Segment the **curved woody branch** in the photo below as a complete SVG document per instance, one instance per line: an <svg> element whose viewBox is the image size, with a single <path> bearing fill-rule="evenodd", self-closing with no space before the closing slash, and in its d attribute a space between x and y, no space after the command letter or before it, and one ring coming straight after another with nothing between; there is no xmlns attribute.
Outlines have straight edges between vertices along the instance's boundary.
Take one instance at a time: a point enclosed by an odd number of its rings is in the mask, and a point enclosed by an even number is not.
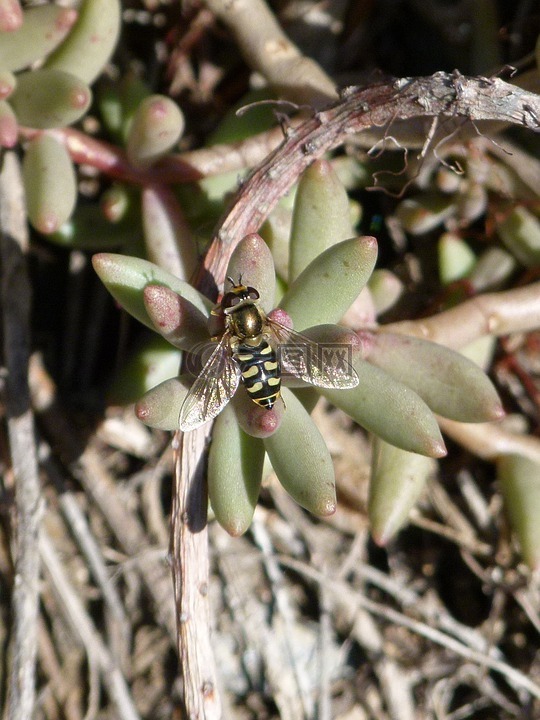
<svg viewBox="0 0 540 720"><path fill-rule="evenodd" d="M278 201L293 185L305 169L315 160L346 141L348 137L372 127L387 127L393 122L421 117L445 118L464 123L490 121L522 125L535 131L540 130L540 96L523 90L498 78L465 77L456 72L450 74L441 72L428 77L397 79L362 88L348 88L342 94L342 99L328 108L315 113L312 117L294 129L289 130L285 139L249 176L222 217L198 277L198 288L212 296L223 281L229 257L238 241L247 234L257 231Z"/></svg>

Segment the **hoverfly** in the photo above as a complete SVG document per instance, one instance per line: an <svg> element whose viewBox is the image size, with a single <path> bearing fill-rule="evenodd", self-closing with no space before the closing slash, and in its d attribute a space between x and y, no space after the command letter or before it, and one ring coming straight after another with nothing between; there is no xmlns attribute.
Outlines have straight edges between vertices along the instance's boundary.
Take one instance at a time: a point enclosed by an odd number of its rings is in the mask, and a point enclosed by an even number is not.
<svg viewBox="0 0 540 720"><path fill-rule="evenodd" d="M281 376L285 372L317 387L343 389L355 387L359 381L356 371L346 361L336 365L326 362L318 344L305 336L266 316L259 303L259 292L254 288L227 278L232 286L212 312L215 315L223 315L225 320L225 330L217 345L187 394L180 411L179 428L183 431L191 431L217 416L233 396L241 380L251 400L265 409L271 409L281 394Z"/></svg>

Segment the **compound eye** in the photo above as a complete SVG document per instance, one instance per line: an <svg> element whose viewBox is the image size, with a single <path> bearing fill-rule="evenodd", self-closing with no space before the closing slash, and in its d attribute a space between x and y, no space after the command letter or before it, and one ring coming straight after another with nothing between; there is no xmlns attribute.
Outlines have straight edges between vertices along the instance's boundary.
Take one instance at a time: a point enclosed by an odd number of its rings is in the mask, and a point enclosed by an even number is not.
<svg viewBox="0 0 540 720"><path fill-rule="evenodd" d="M222 304L222 308L225 309L230 308L236 306L240 302L241 298L236 293L232 292L227 292L223 297Z"/></svg>
<svg viewBox="0 0 540 720"><path fill-rule="evenodd" d="M247 294L248 298L252 300L256 300L260 298L260 296L258 292L255 288L251 287L247 287Z"/></svg>

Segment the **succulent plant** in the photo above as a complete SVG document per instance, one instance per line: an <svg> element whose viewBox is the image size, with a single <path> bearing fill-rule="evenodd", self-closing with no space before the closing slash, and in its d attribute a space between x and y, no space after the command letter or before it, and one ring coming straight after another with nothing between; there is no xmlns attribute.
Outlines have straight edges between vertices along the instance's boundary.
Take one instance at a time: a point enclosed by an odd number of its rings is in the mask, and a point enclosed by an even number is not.
<svg viewBox="0 0 540 720"><path fill-rule="evenodd" d="M19 416L21 401L26 406L27 291L19 256L28 249L25 232L7 233L6 251L16 250L16 284L6 262L7 435L13 470L7 498L14 501L5 539L14 538L14 565L4 584L12 589L7 713L32 716L39 592L45 600L45 639L60 640L59 663L64 659L63 608L82 620L69 626L97 642L92 678L101 712L127 717L175 711L176 695L170 692L172 655L163 643L163 672L153 668L150 694L134 676L133 699L124 676L125 658L145 647L147 613L138 614L132 636L123 620L139 595L172 639L175 608L186 716L220 715L220 686L230 692L232 673L217 680L211 653L229 646L234 629L226 618L227 637L209 642L208 538L225 582L237 581L228 568L228 542L218 527L206 527L206 485L216 519L233 536L247 531L268 470L302 507L324 518L336 509L336 482L366 478L349 460L360 444L371 460L368 512L374 542L386 546L404 525L432 475L447 476L466 456L438 465L446 450L441 432L492 465L476 463L469 475L493 475L527 565L540 567L539 497L540 443L535 436L534 332L540 325L539 283L531 283L540 257L538 170L533 158L510 142L511 153L482 134L514 123L527 132L539 129L539 97L521 89L533 73L508 82L484 72L503 64L494 48L498 31L491 0L482 0L481 35L472 21L472 43L452 43L451 52L470 46L470 68L423 78L382 79L341 91L279 28L281 19L335 71L344 33L352 38L346 2L335 16L319 3L297 20L282 3L205 0L180 7L164 0L0 0L0 148L21 147L5 154L3 209L23 218L19 176L8 173L23 157L23 184L32 232L30 248L56 261L70 258L68 288L78 300L96 289L79 283L88 249L102 280L121 305L155 333L122 371L114 402L136 402L137 416L151 427L184 432L184 409L208 357L224 339L224 304L213 305L228 289L225 275L257 287L265 317L300 331L325 354L345 352L356 387L312 387L283 371L281 396L269 411L252 402L243 383L203 431L175 439L181 449L172 479L164 461L164 483L174 483L170 519L174 606L161 593L160 562L140 556L136 582L115 584L91 540L95 528L120 558L166 539L167 511L156 479L112 483L108 471L144 463L165 435L137 425L128 410L110 409L98 432L99 452L92 445L76 456L78 434L65 427L47 375L31 359L30 379L45 449L51 440L66 462L42 464L49 481L45 528L37 532L42 511L30 412ZM497 514L461 468L456 482L479 533L462 532L436 501L445 493L437 478L430 505L412 519L445 539L418 563L425 577L414 592L403 590L402 558L389 550L389 577L356 567L349 580L354 591L368 578L363 608L392 620L507 678L495 700L507 711L540 696L537 683L505 662L504 651L521 645L526 622L507 623L511 633L495 652L481 632L461 633L452 618L475 621L453 610L447 577L441 578L439 634L427 631L440 573L426 577L451 539L474 553L479 587L496 563L491 585L521 604L534 625L534 582L526 589L490 548ZM311 683L311 662L300 664L301 686L279 689L280 626L296 631L279 576L283 558L271 557L276 513L292 508L282 497L273 509L261 508L250 539L258 545L279 610L264 628L238 627L268 674L257 707L330 715L330 683ZM327 583L333 567L326 558L343 556L342 513L334 528L316 522L319 533L306 533L292 551L311 554L312 568L291 565L311 596L319 584L324 605L344 616L348 583ZM103 315L78 322L82 302L65 302L69 372L86 382L97 356L88 351ZM493 367L500 382L515 360L509 375L520 380L515 404L531 419L531 430L521 435L491 421L503 415L500 400L482 368ZM273 115L288 106L255 102L241 117L222 109L250 83L230 45L231 39L263 85L257 99L289 98L292 117ZM391 713L395 696L385 681L387 634L378 639L369 633L365 658L373 663L372 684ZM71 567L75 538L90 572L73 594L48 536L52 526ZM103 611L126 631L102 635L94 625L96 588ZM375 585L405 607L391 617L371 596ZM72 340L82 328L86 363L80 371ZM115 447L120 412L124 421L118 452L101 454L103 440ZM40 663L39 690L59 673ZM57 301L49 272L36 289ZM335 439L343 439L348 453L334 462ZM38 234L65 247L43 251ZM444 528L423 515L433 510L449 522ZM405 681L399 695L412 708L412 690ZM184 139L184 113L172 98L185 102L189 131ZM372 183L384 190L361 205ZM20 437L31 463L19 463ZM519 343L532 362L520 368ZM123 18L123 43L111 63ZM254 673L238 687L243 701ZM405 544L426 537L417 532L404 535ZM462 7L449 25L463 27ZM355 537L346 566L361 546ZM415 622L405 617L413 597ZM14 379L23 391L9 398ZM203 233L218 224L210 244ZM352 57L351 77L362 68ZM64 522L74 534L64 541ZM482 290L508 290L477 297Z"/></svg>
<svg viewBox="0 0 540 720"><path fill-rule="evenodd" d="M500 417L502 410L496 391L480 368L456 352L423 340L386 333L376 327L374 314L367 327L351 329L336 325L354 303L372 276L377 252L374 237L339 239L352 233L346 193L327 162L315 163L304 175L297 190L292 223L289 262L289 285L274 311L276 278L272 254L260 235L250 234L235 247L226 274L258 289L264 311L284 322L292 321L294 328L321 345L344 344L360 383L352 389L300 388L296 378L283 377L283 402L266 411L251 402L242 386L215 420L208 467L209 498L218 521L232 534L240 534L249 527L259 492L265 451L281 483L298 503L317 515L331 514L336 506L334 471L330 454L309 413L320 394L377 437L370 502L370 511L375 539L384 544L403 524L433 468L433 459L447 453L433 412L466 422L482 422ZM199 357L215 346L210 302L190 285L145 260L111 254L94 255L94 267L113 296L129 312L186 354L183 368L201 370ZM136 405L137 416L148 425L168 430L178 430L179 416L194 376L188 373L169 379L147 392ZM317 209L332 206L327 217Z"/></svg>
<svg viewBox="0 0 540 720"><path fill-rule="evenodd" d="M117 42L120 25L120 0L84 0L79 11L51 4L26 7L10 29L0 33L0 73L4 79L2 95L3 99L0 126L0 144L5 147L14 147L21 132L29 138L24 164L24 182L27 195L29 220L41 233L48 234L55 232L70 217L75 205L77 190L76 176L70 156L60 140L50 135L41 135L38 131L64 127L81 119L90 107L93 95L88 85L101 73ZM38 69L30 67L38 62L42 64Z"/></svg>
<svg viewBox="0 0 540 720"><path fill-rule="evenodd" d="M90 247L95 250L104 245L129 248L132 253L138 251L132 228L123 232L133 222L105 222L99 208L87 205L78 210L71 223L78 195L76 172L64 138L51 132L81 120L89 110L92 100L90 85L102 72L113 52L119 37L121 3L117 0L84 0L77 10L52 4L27 7L0 32L0 146L13 147L19 138L28 140L24 159L24 183L28 201L28 218L38 231L61 243L80 248ZM129 83L126 79L115 92L115 103L100 102L105 122L112 120L113 106L117 111L118 129L126 146L128 159L133 168L147 168L175 145L183 131L184 121L179 107L169 97L151 93L140 83ZM99 223L103 233L78 233L75 228L88 224L90 214L92 226Z"/></svg>
<svg viewBox="0 0 540 720"><path fill-rule="evenodd" d="M441 236L440 243L441 262L444 262L444 251L447 244L461 241L461 259L470 271L472 264L471 250L459 235L469 226L485 214L492 215L497 236L516 260L527 268L538 264L540 241L540 226L535 195L525 184L516 164L511 168L504 165L499 158L490 154L494 147L480 142L475 157L464 155L463 148L450 146L446 152L445 166L428 164L419 183L420 192L399 202L395 214L398 222L405 231L414 236L426 235L444 225L448 231ZM488 197L490 193L499 199L492 207L488 207ZM527 208L523 202L524 198L532 200L532 209ZM446 282L447 274L442 266L442 281ZM452 251L455 264L457 248Z"/></svg>
<svg viewBox="0 0 540 720"><path fill-rule="evenodd" d="M0 32L0 146L13 147L19 138L26 139L24 162L24 182L28 203L28 218L37 230L58 243L80 249L120 248L131 254L141 254L140 233L133 233L133 206L127 203L122 214L117 213L113 221L109 214L108 197L104 196L101 209L96 203L77 206L77 179L71 155L67 148L67 136L54 131L81 120L90 108L92 97L90 86L102 72L114 50L119 36L121 17L119 0L84 0L77 10L50 4L25 8L8 31ZM97 103L106 129L126 147L126 164L135 173L151 166L177 143L183 131L184 119L179 106L167 96L152 93L140 80L127 76L115 85L101 84ZM144 192L149 215L155 217L163 204L178 218L164 189ZM123 186L116 190L126 196L131 193Z"/></svg>
<svg viewBox="0 0 540 720"><path fill-rule="evenodd" d="M357 333L329 328L313 338L319 342L338 335L349 343L359 384L354 390L291 390L309 409L321 394L377 437L370 507L377 508L376 491L393 474L387 468L415 467L415 478L430 473L431 464L416 461L417 455L438 456L445 449L433 412L472 423L495 418L502 413L495 392L480 370L450 350L386 333L376 326L376 316L392 305L402 291L401 282L386 269L375 270L362 258L368 276L342 273L343 263L354 262L371 247L366 239L336 243L354 235L352 225L362 211L350 201L329 163L316 161L306 172L297 189L270 218L261 230L278 269L279 310L289 314L297 330L338 321L350 305L354 307L348 321ZM62 244L95 250L115 247L131 254L143 255L179 278L190 278L196 266L197 248L174 191L161 182L147 183L140 194L120 184L104 192L101 206L77 206L77 179L65 141L50 131L82 119L93 100L89 85L96 79L114 51L120 26L119 0L84 0L78 11L48 5L26 8L0 36L0 144L11 147L20 135L27 138L23 169L29 218L36 229ZM493 247L478 259L460 232L486 211L488 192L504 192L509 201L521 197L519 183L500 160L485 151L471 158L457 145L445 150L445 164L427 163L418 180L418 195L399 202L395 215L403 230L413 235L426 234L444 224L447 230L438 242L442 283L464 282L478 291L513 271L516 261L530 267L537 263L537 219L534 209L510 202L498 211L497 231L508 252ZM106 129L125 147L126 176L150 179L153 166L171 151L183 133L183 113L169 97L151 93L139 79L128 76L118 84L102 85L97 104ZM169 328L162 335L185 353L204 337L209 304L201 295L196 299L183 285L132 258L99 260L124 285L140 297L124 304L150 327ZM187 391L183 377L148 393L138 405L149 423L175 430L178 420L178 406ZM237 182L236 174L203 180L204 219L221 210L224 192ZM297 402L285 389L286 413L275 412L273 432L255 446L277 444L278 427L295 417ZM241 410L236 399L216 422L216 439L220 424L235 415L245 432L268 434L241 419L255 414L253 408ZM350 185L367 182L362 164L342 157L333 163ZM168 373L178 354L159 346L148 365ZM371 510L374 535L382 542L396 530L381 520L387 512ZM244 277L273 296L275 271L268 263L266 277ZM291 489L301 503L319 513L333 502L317 500ZM418 494L410 483L395 528L399 527ZM175 297L150 286L143 273L174 291ZM357 300L360 288L367 282L370 290ZM492 345L470 351L488 353ZM259 244L255 255L268 256ZM231 529L235 520L221 520ZM247 527L247 514L238 527ZM286 477L283 462L278 475ZM274 468L281 465L274 452ZM216 490L210 492L217 508ZM340 312L329 312L334 303ZM245 447L241 435L237 447ZM216 440L212 454L220 449Z"/></svg>

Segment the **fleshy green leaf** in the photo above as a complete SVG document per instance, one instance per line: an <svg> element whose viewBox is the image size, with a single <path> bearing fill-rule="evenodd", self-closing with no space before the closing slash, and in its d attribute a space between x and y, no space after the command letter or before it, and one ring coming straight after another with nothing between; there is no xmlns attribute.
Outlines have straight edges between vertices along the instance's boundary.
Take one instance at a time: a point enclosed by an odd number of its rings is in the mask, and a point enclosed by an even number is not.
<svg viewBox="0 0 540 720"><path fill-rule="evenodd" d="M259 231L261 236L267 244L271 252L275 265L276 271L279 277L285 280L288 278L289 257L290 249L289 239L292 219L292 212L288 202L283 202L284 200L289 201L288 195L285 199L282 198L278 203Z"/></svg>
<svg viewBox="0 0 540 720"><path fill-rule="evenodd" d="M440 457L445 455L446 451L438 425L432 412L422 399L412 389L393 378L384 371L360 359L353 359L353 366L357 373L360 381L357 387L347 390L320 390L321 393L358 423L387 442L404 450L432 457Z"/></svg>
<svg viewBox="0 0 540 720"><path fill-rule="evenodd" d="M0 99L5 99L9 97L12 93L16 85L16 76L12 73L8 71L4 70L0 70Z"/></svg>
<svg viewBox="0 0 540 720"><path fill-rule="evenodd" d="M0 100L0 146L3 147L10 148L16 145L18 138L18 125L16 116L9 103L4 100Z"/></svg>
<svg viewBox="0 0 540 720"><path fill-rule="evenodd" d="M220 144L229 145L252 137L257 133L261 133L275 126L275 112L271 102L266 104L264 100L271 100L276 97L268 85L267 85L261 88L251 89L244 95L221 117L217 126L206 138L205 145L211 147Z"/></svg>
<svg viewBox="0 0 540 720"><path fill-rule="evenodd" d="M387 269L382 268L374 270L368 284L375 310L377 316L382 314L395 305L402 293L404 288L403 283L396 275Z"/></svg>
<svg viewBox="0 0 540 720"><path fill-rule="evenodd" d="M195 345L209 341L207 317L190 302L176 292L163 285L148 285L144 290L144 301L147 312L157 331L171 344L183 350L191 350Z"/></svg>
<svg viewBox="0 0 540 720"><path fill-rule="evenodd" d="M518 539L524 560L531 569L537 570L540 566L540 464L519 454L502 455L497 461L498 478L505 503L506 510L512 527Z"/></svg>
<svg viewBox="0 0 540 720"><path fill-rule="evenodd" d="M311 387L303 387L295 388L294 391L295 396L298 398L310 416L320 399L320 395L315 389Z"/></svg>
<svg viewBox="0 0 540 720"><path fill-rule="evenodd" d="M182 354L159 336L153 335L141 347L134 351L118 373L111 386L109 393L109 402L125 405L134 402L150 389L168 379L177 375L179 370ZM176 427L178 423L178 414L176 420Z"/></svg>
<svg viewBox="0 0 540 720"><path fill-rule="evenodd" d="M540 262L540 220L524 206L517 206L507 214L497 227L497 233L505 245L521 263L527 267L536 267Z"/></svg>
<svg viewBox="0 0 540 720"><path fill-rule="evenodd" d="M274 306L275 286L275 273L273 259L268 247L262 238L258 234L254 233L243 238L238 244L232 254L228 264L227 273L236 283L242 277L242 282L255 288L259 293L262 308L268 313ZM225 290L230 286L227 282Z"/></svg>
<svg viewBox="0 0 540 720"><path fill-rule="evenodd" d="M127 145L127 153L131 162L138 167L148 167L168 152L178 141L184 129L184 117L178 105L165 95L151 95L143 100L137 109L133 117L128 134Z"/></svg>
<svg viewBox="0 0 540 720"><path fill-rule="evenodd" d="M441 345L416 338L388 333L380 333L373 336L373 343L368 356L369 361L410 387L428 404L432 411L445 417L463 422L485 422L501 418L504 413L497 392L486 374L474 363L460 354Z"/></svg>
<svg viewBox="0 0 540 720"><path fill-rule="evenodd" d="M486 290L495 288L505 283L514 271L517 265L516 261L512 255L503 249L495 246L486 250L479 258L475 266L468 277L468 281L477 292L481 292Z"/></svg>
<svg viewBox="0 0 540 720"><path fill-rule="evenodd" d="M334 471L330 454L320 433L301 403L292 392L284 388L283 393L286 410L279 430L263 441L274 470L283 486L296 502L316 515L326 516L335 512L336 506L335 483Z"/></svg>
<svg viewBox="0 0 540 720"><path fill-rule="evenodd" d="M29 127L43 129L61 127L74 123L84 115L90 104L92 97L90 89L80 79L69 73L53 69L41 69L21 73L17 78L17 85L9 100L17 115L20 124Z"/></svg>
<svg viewBox="0 0 540 720"><path fill-rule="evenodd" d="M352 237L353 230L350 218L349 199L346 191L329 162L325 160L314 161L302 175L299 182L295 200L290 238L289 281L293 281L318 255L336 243Z"/></svg>
<svg viewBox="0 0 540 720"><path fill-rule="evenodd" d="M238 423L245 433L255 438L266 438L276 432L280 426L284 415L287 411L284 408L283 400L279 399L270 410L261 407L252 401L244 388L241 383L232 401L232 405L235 412Z"/></svg>
<svg viewBox="0 0 540 720"><path fill-rule="evenodd" d="M189 385L183 382L182 378L172 377L146 392L144 396L136 403L135 410L137 417L148 426L164 430L173 431L178 429L180 410L188 391Z"/></svg>
<svg viewBox="0 0 540 720"><path fill-rule="evenodd" d="M350 363L361 352L363 345L358 335L352 330L346 327L335 324L321 324L303 330L302 335L315 342L321 344L331 344L329 350L332 351L335 344L342 344L351 352L345 359Z"/></svg>
<svg viewBox="0 0 540 720"><path fill-rule="evenodd" d="M442 234L438 242L439 272L442 284L448 284L467 276L474 266L477 257L466 242L456 234L447 232Z"/></svg>
<svg viewBox="0 0 540 720"><path fill-rule="evenodd" d="M151 93L149 85L141 78L137 72L129 72L121 79L119 84L115 85L114 89L119 97L120 105L120 124L118 131L120 140L125 144L127 141L133 118L141 104Z"/></svg>
<svg viewBox="0 0 540 720"><path fill-rule="evenodd" d="M492 335L483 335L465 346L460 348L460 354L474 363L479 367L483 369L490 367L492 362L497 343L497 338Z"/></svg>
<svg viewBox="0 0 540 720"><path fill-rule="evenodd" d="M352 364L354 359L359 357L361 346L358 336L351 330L342 326L331 324L325 324L306 329L301 333L309 339L319 344L319 349L323 352L329 352L328 359ZM319 389L315 390L313 386L290 375L283 375L282 382L288 387L294 388L294 394L299 399L306 410L311 413L320 398ZM351 375L353 374L351 367Z"/></svg>
<svg viewBox="0 0 540 720"><path fill-rule="evenodd" d="M196 244L173 191L164 185L144 187L142 194L142 220L148 259L161 267L166 267L171 273L184 280L189 280L193 275L197 265L198 253Z"/></svg>
<svg viewBox="0 0 540 720"><path fill-rule="evenodd" d="M463 176L457 173L457 171L449 166L445 166L441 164L438 168L434 177L436 188L446 194L452 194L458 192L463 183Z"/></svg>
<svg viewBox="0 0 540 720"><path fill-rule="evenodd" d="M249 528L259 495L264 457L264 447L261 441L253 438L243 432L238 425L234 412L228 405L217 418L214 424L208 462L208 486L209 498L216 518L225 530L234 536L239 536Z"/></svg>
<svg viewBox="0 0 540 720"><path fill-rule="evenodd" d="M429 477L434 471L436 464L433 459L397 448L383 441L379 438L375 438L373 449L372 474L369 493L368 512L373 537L376 543L382 546L389 542L407 521L409 513L421 494Z"/></svg>
<svg viewBox="0 0 540 720"><path fill-rule="evenodd" d="M116 138L119 143L126 144L132 119L134 114L144 99L150 95L150 89L136 72L127 72L117 83L102 77L97 89L97 104L104 124L109 133Z"/></svg>
<svg viewBox="0 0 540 720"><path fill-rule="evenodd" d="M21 25L23 21L23 13L19 0L0 0L0 32L15 32Z"/></svg>
<svg viewBox="0 0 540 720"><path fill-rule="evenodd" d="M293 318L295 330L301 330L312 325L338 322L362 290L371 275L377 256L377 243L374 237L362 237L346 240L334 245L320 255L308 266L292 284L279 305Z"/></svg>
<svg viewBox="0 0 540 720"><path fill-rule="evenodd" d="M109 291L121 306L138 320L150 328L155 329L144 305L143 290L147 285L163 285L180 294L204 314L208 315L212 307L210 302L190 285L150 262L137 258L108 253L102 253L93 256L92 261L96 272Z"/></svg>
<svg viewBox="0 0 540 720"><path fill-rule="evenodd" d="M332 159L332 166L344 187L348 190L356 190L364 188L373 184L373 175L372 170L368 170L367 164L361 162L357 156L349 155L340 155Z"/></svg>
<svg viewBox="0 0 540 720"><path fill-rule="evenodd" d="M397 207L396 214L404 229L412 235L418 235L426 233L438 226L456 210L454 197L442 194L426 194L418 198L412 198L404 200Z"/></svg>
<svg viewBox="0 0 540 720"><path fill-rule="evenodd" d="M95 204L84 204L79 201L70 219L66 222L54 233L48 238L57 244L83 250L97 251L102 250L117 250L123 247L128 248L133 252L137 248L133 246L138 239L132 223L114 224L105 217L100 207Z"/></svg>
<svg viewBox="0 0 540 720"><path fill-rule="evenodd" d="M46 67L65 71L74 75L89 84L99 75L112 54L119 36L121 20L121 8L119 0L85 0L80 8L78 20L66 39L47 60Z"/></svg>
<svg viewBox="0 0 540 720"><path fill-rule="evenodd" d="M42 135L33 139L28 145L23 162L23 175L29 219L33 226L42 233L53 233L70 217L75 205L77 194L77 184L73 164L65 147L51 136Z"/></svg>
<svg viewBox="0 0 540 720"><path fill-rule="evenodd" d="M302 335L316 343L319 347L315 352L321 354L328 368L334 367L339 368L342 364L346 364L349 370L348 374L351 381L355 380L354 363L361 359L362 344L357 334L353 331L346 327L334 324L322 324L303 330ZM287 384L290 380L293 384L295 379L285 374L284 379Z"/></svg>
<svg viewBox="0 0 540 720"><path fill-rule="evenodd" d="M0 37L0 67L7 70L18 71L46 57L64 39L76 20L78 15L75 10L51 4L26 8L23 14L23 23L20 28L9 33L3 33Z"/></svg>
<svg viewBox="0 0 540 720"><path fill-rule="evenodd" d="M470 182L465 186L465 190L458 195L457 200L457 213L460 224L467 226L471 224L487 211L488 195L486 189L483 184Z"/></svg>
<svg viewBox="0 0 540 720"><path fill-rule="evenodd" d="M111 223L117 224L128 217L129 212L133 210L134 203L132 202L133 196L128 187L122 184L114 184L103 192L100 199L100 207L104 217Z"/></svg>

